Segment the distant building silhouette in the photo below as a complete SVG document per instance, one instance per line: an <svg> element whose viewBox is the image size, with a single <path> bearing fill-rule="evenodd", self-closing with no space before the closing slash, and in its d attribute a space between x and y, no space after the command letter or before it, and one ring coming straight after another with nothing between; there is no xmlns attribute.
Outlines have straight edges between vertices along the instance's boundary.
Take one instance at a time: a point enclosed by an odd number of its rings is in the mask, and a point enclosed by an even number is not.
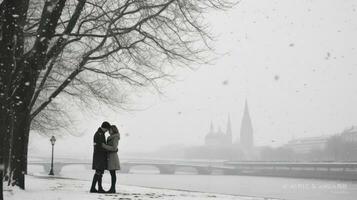
<svg viewBox="0 0 357 200"><path fill-rule="evenodd" d="M301 154L305 154L309 153L313 151L320 150L320 151L325 149L329 140L330 136L318 136L316 137L307 137L296 139L290 140L285 146L285 147L290 149L295 153Z"/></svg>
<svg viewBox="0 0 357 200"><path fill-rule="evenodd" d="M323 149L324 151L327 146L329 140L332 136L339 137L342 141L347 142L357 142L357 126L353 126L348 128L337 134L331 135L326 135L311 137L304 137L290 140L286 145L285 143L284 147L291 149L294 153L303 154L307 154L317 150L322 151Z"/></svg>
<svg viewBox="0 0 357 200"><path fill-rule="evenodd" d="M232 145L232 136L229 119L228 123L226 133L223 132L220 127L219 127L217 131L214 130L214 127L212 122L211 121L210 129L209 133L206 135L205 140L205 145L212 146L221 146Z"/></svg>
<svg viewBox="0 0 357 200"><path fill-rule="evenodd" d="M248 101L245 101L245 105L242 120L241 119L240 137L237 137L234 143L233 140L233 136L232 125L230 115L228 115L226 128L224 133L220 127L216 130L215 129L212 121L210 125L209 131L205 137L205 144L201 150L205 149L212 151L209 156L215 156L215 158L220 158L225 159L225 155L226 156L230 155L230 159L250 159L254 157L254 147L253 130L252 121L250 117L248 105ZM235 154L235 158L231 157Z"/></svg>
<svg viewBox="0 0 357 200"><path fill-rule="evenodd" d="M351 126L353 127L347 128L340 134L340 135L343 141L348 142L357 142L357 127L355 126Z"/></svg>
<svg viewBox="0 0 357 200"><path fill-rule="evenodd" d="M244 112L241 123L240 136L240 141L236 141L237 144L240 144L244 152L251 154L253 150L254 145L253 134L253 129L252 122L250 117L248 105L247 101L245 101L245 105Z"/></svg>

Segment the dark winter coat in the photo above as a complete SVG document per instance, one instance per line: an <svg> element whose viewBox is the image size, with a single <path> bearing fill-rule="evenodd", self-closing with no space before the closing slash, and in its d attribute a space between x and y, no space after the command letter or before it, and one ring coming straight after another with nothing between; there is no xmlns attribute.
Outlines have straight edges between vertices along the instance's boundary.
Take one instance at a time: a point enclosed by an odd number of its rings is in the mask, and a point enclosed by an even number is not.
<svg viewBox="0 0 357 200"><path fill-rule="evenodd" d="M120 164L118 154L117 152L118 148L118 143L120 139L120 137L119 132L118 134L114 134L109 136L107 139L107 144L103 144L103 148L107 150L108 152L108 170L120 170Z"/></svg>
<svg viewBox="0 0 357 200"><path fill-rule="evenodd" d="M107 152L102 146L101 147L102 143L106 144L105 133L100 127L95 134L94 137L94 148L92 165L92 169L97 170L103 170L107 169Z"/></svg>

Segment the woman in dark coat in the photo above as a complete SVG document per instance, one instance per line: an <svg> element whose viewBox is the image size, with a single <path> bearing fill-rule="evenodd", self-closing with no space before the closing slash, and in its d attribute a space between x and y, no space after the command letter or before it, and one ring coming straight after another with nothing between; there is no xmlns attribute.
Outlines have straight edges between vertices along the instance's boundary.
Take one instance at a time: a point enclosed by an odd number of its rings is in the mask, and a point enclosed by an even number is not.
<svg viewBox="0 0 357 200"><path fill-rule="evenodd" d="M107 164L107 168L110 172L111 176L111 187L108 193L114 193L116 192L115 188L116 182L116 170L120 170L120 164L118 154L118 144L120 139L120 135L118 130L116 126L114 124L109 130L110 135L107 139L107 144L103 143L102 144L102 148L103 148L108 151L107 156L108 159Z"/></svg>

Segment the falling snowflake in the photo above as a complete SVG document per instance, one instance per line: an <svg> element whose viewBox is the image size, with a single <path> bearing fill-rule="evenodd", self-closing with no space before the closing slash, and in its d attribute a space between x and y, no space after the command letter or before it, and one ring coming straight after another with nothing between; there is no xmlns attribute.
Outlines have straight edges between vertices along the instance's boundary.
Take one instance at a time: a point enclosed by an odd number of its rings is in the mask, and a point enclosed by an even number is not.
<svg viewBox="0 0 357 200"><path fill-rule="evenodd" d="M327 52L326 55L325 59L328 60L331 56L330 52Z"/></svg>
<svg viewBox="0 0 357 200"><path fill-rule="evenodd" d="M53 12L54 8L55 8L55 4L47 6L47 11L49 12Z"/></svg>

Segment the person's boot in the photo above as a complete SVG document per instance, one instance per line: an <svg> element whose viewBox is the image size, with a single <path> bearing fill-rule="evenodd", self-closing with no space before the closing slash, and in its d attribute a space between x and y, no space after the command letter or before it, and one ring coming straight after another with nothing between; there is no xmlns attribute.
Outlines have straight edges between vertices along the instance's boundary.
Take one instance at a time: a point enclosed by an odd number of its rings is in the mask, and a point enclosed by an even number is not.
<svg viewBox="0 0 357 200"><path fill-rule="evenodd" d="M102 186L102 176L99 176L98 179L98 193L106 193Z"/></svg>
<svg viewBox="0 0 357 200"><path fill-rule="evenodd" d="M113 183L113 179L111 185L111 186L109 190L109 191L106 192L108 193L116 193L115 186L115 180Z"/></svg>
<svg viewBox="0 0 357 200"><path fill-rule="evenodd" d="M98 176L96 173L93 177L92 183L90 191L90 193L97 193L98 191L98 189L97 191L95 187L98 180Z"/></svg>
<svg viewBox="0 0 357 200"><path fill-rule="evenodd" d="M107 193L116 193L115 187L113 185L108 192L107 190Z"/></svg>
<svg viewBox="0 0 357 200"><path fill-rule="evenodd" d="M115 172L112 172L111 170L111 186L109 191L106 192L109 193L116 193L115 187L116 183L116 177Z"/></svg>

